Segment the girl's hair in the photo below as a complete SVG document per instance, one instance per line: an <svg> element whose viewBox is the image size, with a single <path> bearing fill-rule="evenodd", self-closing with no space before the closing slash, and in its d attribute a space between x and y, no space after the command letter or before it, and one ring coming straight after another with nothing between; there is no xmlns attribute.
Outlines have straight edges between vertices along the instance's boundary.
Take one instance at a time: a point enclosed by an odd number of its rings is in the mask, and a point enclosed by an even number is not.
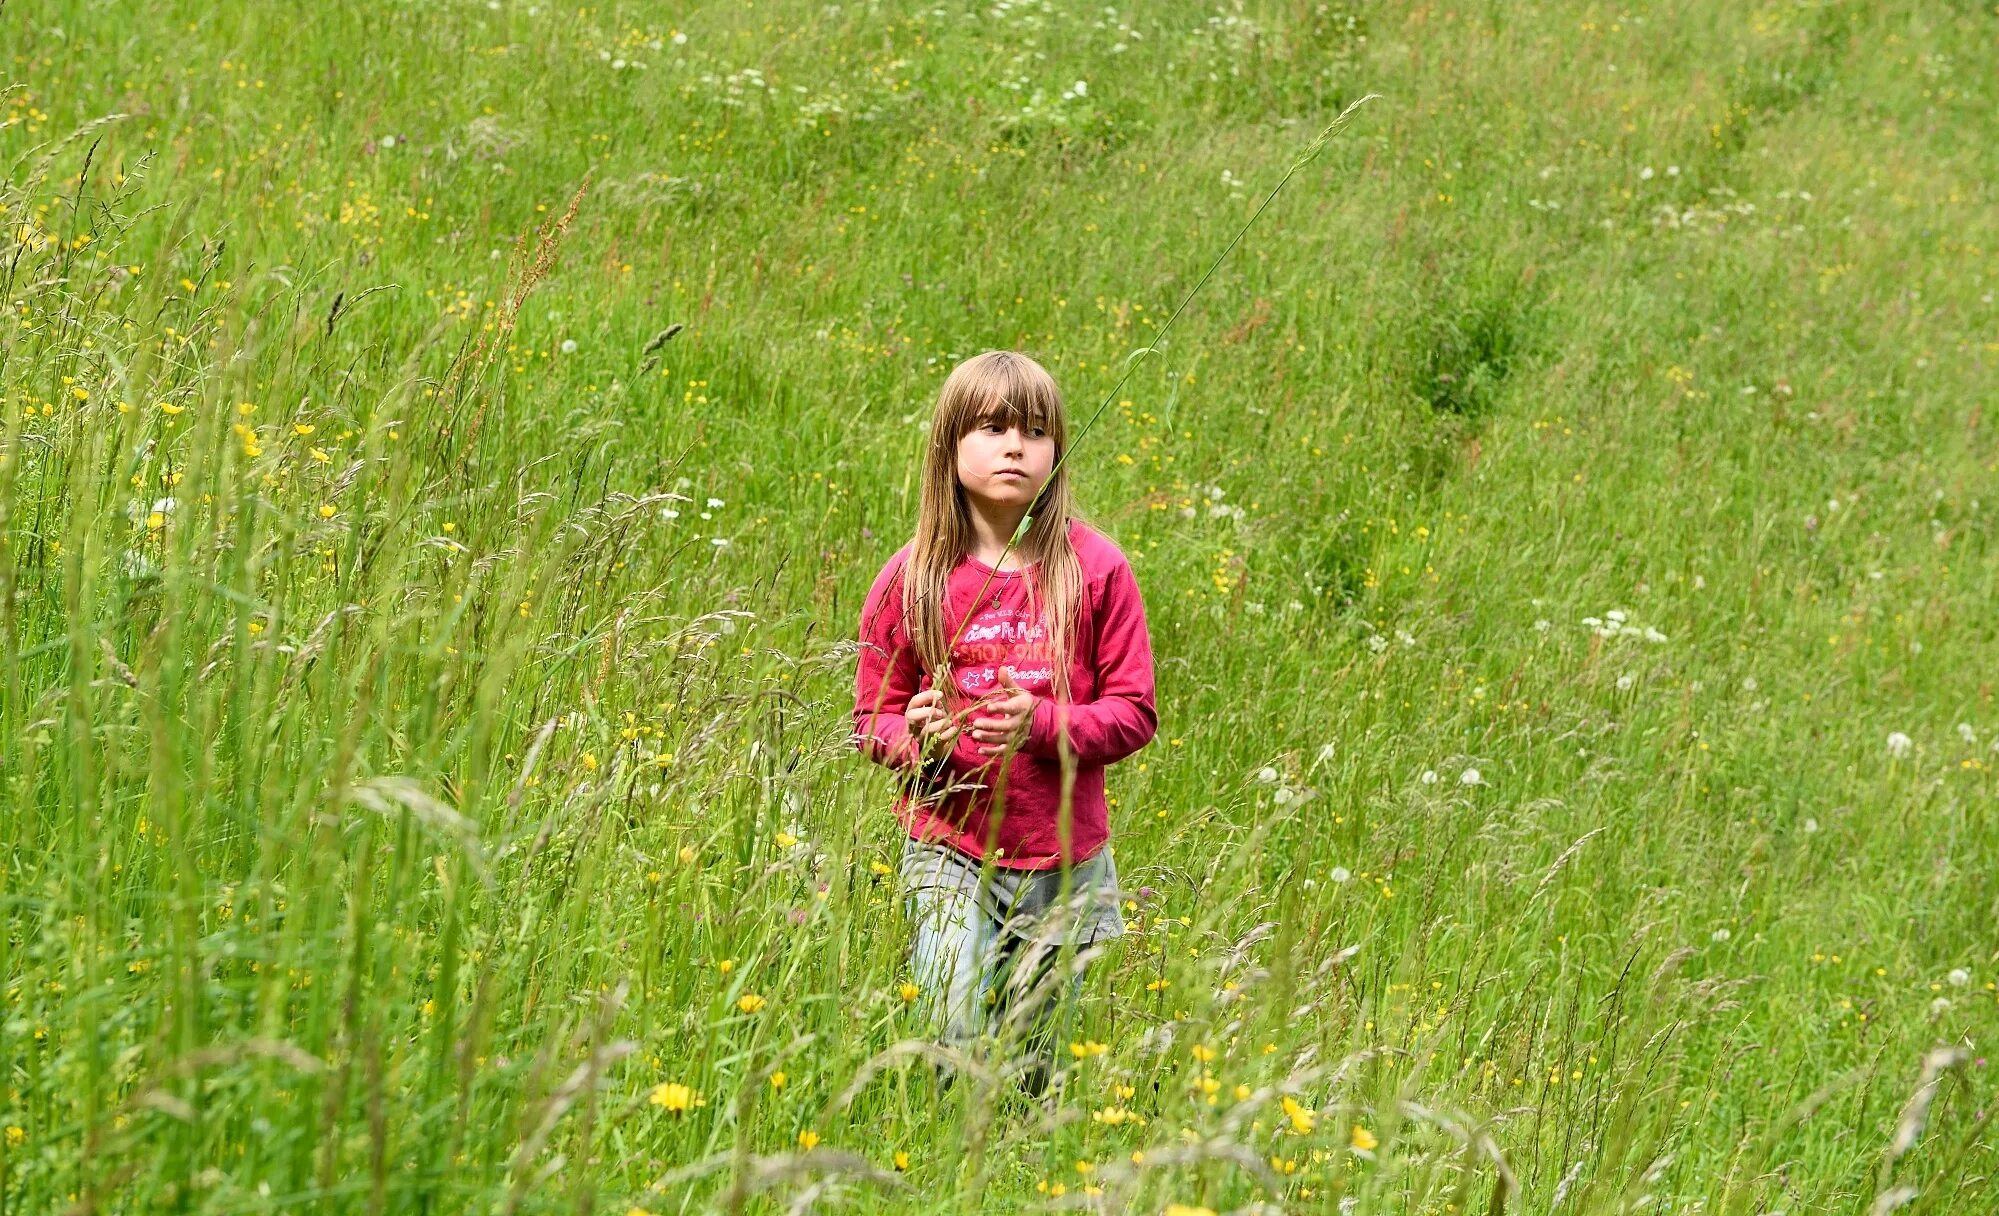
<svg viewBox="0 0 1999 1216"><path fill-rule="evenodd" d="M957 467L958 440L987 421L1043 427L1054 441L1056 467L1035 504L1033 521L1016 551L1032 568L1027 581L1030 610L1038 605L1046 626L1056 701L1069 701L1069 664L1076 613L1081 591L1081 568L1069 538L1071 523L1083 519L1073 503L1066 465L1061 462L1068 443L1067 416L1060 393L1049 371L1033 359L1018 352L993 350L967 358L951 371L938 395L929 432L915 537L902 576L905 623L925 671L941 671L949 662L949 645L962 622L948 620L946 589L949 572L973 549L975 536Z"/></svg>

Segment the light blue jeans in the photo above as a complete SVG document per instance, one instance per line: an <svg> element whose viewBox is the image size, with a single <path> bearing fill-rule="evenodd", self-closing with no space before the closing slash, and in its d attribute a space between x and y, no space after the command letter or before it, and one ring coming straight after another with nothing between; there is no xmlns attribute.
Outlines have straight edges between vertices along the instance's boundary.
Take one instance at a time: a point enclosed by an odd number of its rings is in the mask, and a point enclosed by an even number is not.
<svg viewBox="0 0 1999 1216"><path fill-rule="evenodd" d="M906 840L900 874L913 934L911 966L929 1031L947 1045L968 1048L983 1041L1022 1045L1030 1056L1040 1057L1044 1076L1051 1070L1056 1032L1076 1003L1086 962L1098 953L1094 944L1123 934L1115 865L1108 848L1069 869L1067 898L1063 897L1063 871L982 870L981 862L942 845Z"/></svg>

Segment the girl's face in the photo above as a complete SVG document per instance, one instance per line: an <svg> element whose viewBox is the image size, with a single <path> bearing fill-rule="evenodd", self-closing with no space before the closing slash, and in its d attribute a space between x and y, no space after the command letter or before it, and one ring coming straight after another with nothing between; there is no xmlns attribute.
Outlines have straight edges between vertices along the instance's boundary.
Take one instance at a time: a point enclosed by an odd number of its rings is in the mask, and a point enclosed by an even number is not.
<svg viewBox="0 0 1999 1216"><path fill-rule="evenodd" d="M1051 475L1055 457L1055 443L1045 427L1028 422L995 417L978 423L958 440L957 469L959 483L968 494L995 506L1029 506Z"/></svg>

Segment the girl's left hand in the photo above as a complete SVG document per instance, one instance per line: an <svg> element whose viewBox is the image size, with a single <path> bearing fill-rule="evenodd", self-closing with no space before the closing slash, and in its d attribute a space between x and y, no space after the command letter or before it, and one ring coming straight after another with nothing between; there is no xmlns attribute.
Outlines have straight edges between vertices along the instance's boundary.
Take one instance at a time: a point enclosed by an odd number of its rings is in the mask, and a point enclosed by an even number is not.
<svg viewBox="0 0 1999 1216"><path fill-rule="evenodd" d="M988 706L997 716L975 718L970 721L970 734L979 744L979 753L990 756L1016 749L1024 744L1028 736L1036 700L1035 694L1019 687L1013 680L1011 668L1003 666L999 670L1000 689L1007 695L998 700L988 702Z"/></svg>

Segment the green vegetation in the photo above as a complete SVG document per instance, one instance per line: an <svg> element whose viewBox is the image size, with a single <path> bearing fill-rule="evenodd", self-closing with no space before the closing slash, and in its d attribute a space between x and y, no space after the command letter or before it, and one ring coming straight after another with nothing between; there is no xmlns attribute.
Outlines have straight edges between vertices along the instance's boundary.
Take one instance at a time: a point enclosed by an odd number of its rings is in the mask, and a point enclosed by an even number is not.
<svg viewBox="0 0 1999 1216"><path fill-rule="evenodd" d="M1989 1208L1999 999L1995 561L1999 15L1990 4L1537 5L893 3L231 5L16 0L0 97L0 788L5 790L0 1210L248 1212L1191 1211L1838 1213ZM1071 462L1087 513L1130 554L1146 594L1159 670L1160 737L1110 775L1132 933L1093 971L1067 1083L1049 1104L972 1083L938 1096L912 1054L888 778L848 741L859 599L912 523L923 418L954 361L1000 345L1035 354L1096 429ZM1108 390L1315 133L1366 92L1380 93L1293 179L1119 394Z"/></svg>

